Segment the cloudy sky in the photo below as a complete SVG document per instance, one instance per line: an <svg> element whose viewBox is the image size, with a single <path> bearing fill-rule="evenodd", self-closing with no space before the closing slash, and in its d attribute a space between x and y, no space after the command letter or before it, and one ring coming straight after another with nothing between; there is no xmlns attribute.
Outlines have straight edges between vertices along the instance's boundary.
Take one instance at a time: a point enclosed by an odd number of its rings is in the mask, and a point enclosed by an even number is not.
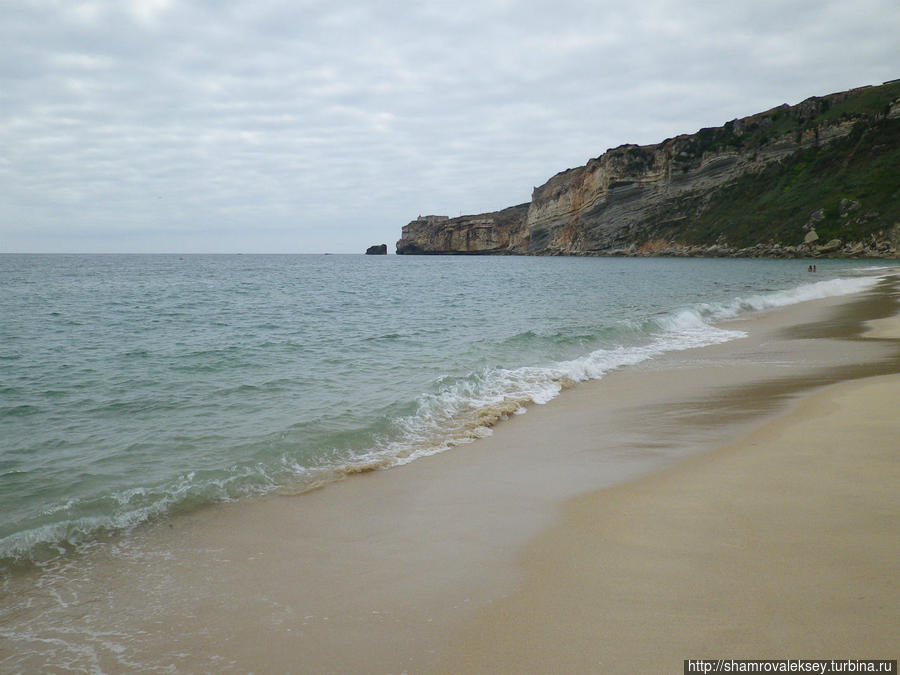
<svg viewBox="0 0 900 675"><path fill-rule="evenodd" d="M896 0L761 0L734 2L695 0L488 0L440 2L393 0L0 0L0 252L360 252L373 243L388 243L391 251L403 225L420 214L456 215L494 210L530 200L532 187L621 143L651 143L805 98L900 77L900 3Z"/></svg>

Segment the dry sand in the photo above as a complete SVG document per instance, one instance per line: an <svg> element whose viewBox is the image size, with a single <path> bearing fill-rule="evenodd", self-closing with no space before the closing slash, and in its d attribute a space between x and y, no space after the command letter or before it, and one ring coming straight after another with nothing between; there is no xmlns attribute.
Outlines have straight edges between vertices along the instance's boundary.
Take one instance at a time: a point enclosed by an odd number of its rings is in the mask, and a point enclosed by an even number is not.
<svg viewBox="0 0 900 675"><path fill-rule="evenodd" d="M685 659L897 658L900 631L900 374L847 381L806 396L789 412L712 453L695 456L652 475L569 501L559 522L527 546L521 559L528 576L515 593L485 608L477 619L455 632L453 645L435 672L591 673L680 672ZM865 321L861 332L867 339L900 340L900 315ZM845 322L831 320L832 333L842 333Z"/></svg>
<svg viewBox="0 0 900 675"><path fill-rule="evenodd" d="M900 316L892 316L879 319L876 319L866 322L867 330L863 333L866 338L889 339L900 337Z"/></svg>
<svg viewBox="0 0 900 675"><path fill-rule="evenodd" d="M686 460L671 469L570 502L559 523L529 545L522 559L528 576L516 593L491 605L455 636L455 644L437 672L512 673L679 673L685 658L896 658L900 634L900 474L900 376L893 375L837 385L802 401L792 412L719 451Z"/></svg>
<svg viewBox="0 0 900 675"><path fill-rule="evenodd" d="M494 436L403 467L350 478L317 491L213 508L161 523L34 578L23 576L3 588L20 605L12 643L0 632L0 662L26 672L75 669L109 671L358 673L443 672L680 672L682 659L702 657L890 657L898 634L900 428L895 413L899 385L896 377L872 377L900 371L898 340L888 331L862 340L865 323L896 314L896 284L890 281L871 294L809 303L732 324L750 334L743 340L667 356L569 390L556 400L496 428Z"/></svg>

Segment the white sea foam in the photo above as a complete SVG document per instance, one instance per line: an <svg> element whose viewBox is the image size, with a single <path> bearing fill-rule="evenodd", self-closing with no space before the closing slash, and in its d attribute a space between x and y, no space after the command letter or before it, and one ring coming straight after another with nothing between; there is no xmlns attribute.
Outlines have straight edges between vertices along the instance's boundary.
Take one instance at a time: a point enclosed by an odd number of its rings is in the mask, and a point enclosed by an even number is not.
<svg viewBox="0 0 900 675"><path fill-rule="evenodd" d="M849 278L837 278L798 286L790 289L735 299L733 302L718 306L712 305L700 305L710 313L710 320L725 320L749 312L779 308L808 301L852 294L867 290L875 286L882 277L872 276Z"/></svg>
<svg viewBox="0 0 900 675"><path fill-rule="evenodd" d="M261 466L246 466L236 470L226 477L198 480L195 472L189 472L178 477L174 483L153 489L138 487L112 493L110 497L119 507L102 515L74 517L21 530L0 539L0 558L25 559L41 548L63 554L67 547L79 548L100 536L127 530L170 512L172 507L193 500L199 503L214 501L228 501L236 497L253 493L262 494L276 487L277 481ZM47 509L49 513L80 507L78 500L68 500L66 504Z"/></svg>
<svg viewBox="0 0 900 675"><path fill-rule="evenodd" d="M65 498L38 511L42 518L51 520L0 536L0 558L27 558L37 549L60 552L106 534L135 526L187 504L235 499L247 494L268 492L293 480L293 487L315 486L340 475L403 464L490 435L493 425L509 416L524 413L529 405L548 403L574 383L598 379L617 368L631 366L673 351L695 348L740 338L744 333L719 327L713 324L745 314L816 299L864 291L877 283L879 277L868 275L806 283L789 289L751 295L714 303L697 303L653 316L643 316L597 321L597 329L579 326L576 333L568 333L564 324L553 324L548 338L538 330L529 328L517 335L527 338L506 344L503 348L528 350L531 358L545 348L555 349L559 345L592 344L594 348L581 356L522 367L488 367L460 376L446 377L435 382L431 390L416 397L416 411L392 421L394 427L364 450L343 450L310 455L279 449L279 454L265 460L242 463L239 458L225 468L182 472L151 485L133 484L94 500L86 495ZM428 336L444 335L443 322L433 323ZM515 364L515 351L507 359ZM395 339L399 333L384 336Z"/></svg>
<svg viewBox="0 0 900 675"><path fill-rule="evenodd" d="M416 414L401 421L402 438L359 456L359 465L373 469L405 464L421 457L435 454L490 434L490 426L511 414L523 413L529 404L546 404L561 393L564 382L580 382L599 379L612 370L640 363L667 353L713 345L745 337L745 332L717 327L714 323L750 313L783 307L807 301L861 292L874 286L880 277L868 276L825 280L785 290L759 294L722 303L700 303L659 316L649 323L656 327L645 331L645 342L595 350L581 357L544 366L512 369L487 369L443 386L437 393L421 396Z"/></svg>

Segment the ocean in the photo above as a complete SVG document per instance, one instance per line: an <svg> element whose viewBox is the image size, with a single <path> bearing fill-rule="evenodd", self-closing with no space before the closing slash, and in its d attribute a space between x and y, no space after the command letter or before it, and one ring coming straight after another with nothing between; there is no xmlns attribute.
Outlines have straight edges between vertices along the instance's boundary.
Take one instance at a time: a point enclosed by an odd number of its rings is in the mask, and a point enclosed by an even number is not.
<svg viewBox="0 0 900 675"><path fill-rule="evenodd" d="M860 290L875 284L884 262L819 260L813 275L804 260L451 257L332 255L0 255L0 564L42 563L122 534L143 523L215 503L275 492L300 492L347 475L407 463L489 434L495 422L551 400L565 388L669 352L741 338L741 332L716 327L717 322L752 312Z"/></svg>

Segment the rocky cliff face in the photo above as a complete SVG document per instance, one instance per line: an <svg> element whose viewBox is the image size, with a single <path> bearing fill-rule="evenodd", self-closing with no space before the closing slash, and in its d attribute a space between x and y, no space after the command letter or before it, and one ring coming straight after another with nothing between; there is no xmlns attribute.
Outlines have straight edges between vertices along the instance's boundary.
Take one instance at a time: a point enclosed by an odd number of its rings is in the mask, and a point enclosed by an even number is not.
<svg viewBox="0 0 900 675"><path fill-rule="evenodd" d="M581 167L561 172L533 191L531 202L492 213L455 218L424 216L404 226L397 253L434 254L633 255L896 255L896 241L900 236L900 114L900 82L808 99L797 106L784 106L650 146L626 145L610 150ZM840 210L840 202L857 204L853 215Z"/></svg>
<svg viewBox="0 0 900 675"><path fill-rule="evenodd" d="M452 219L446 216L422 216L403 227L401 237L397 244L397 254L509 254L519 252L522 246L523 224L529 205L523 204L492 213L461 217Z"/></svg>

